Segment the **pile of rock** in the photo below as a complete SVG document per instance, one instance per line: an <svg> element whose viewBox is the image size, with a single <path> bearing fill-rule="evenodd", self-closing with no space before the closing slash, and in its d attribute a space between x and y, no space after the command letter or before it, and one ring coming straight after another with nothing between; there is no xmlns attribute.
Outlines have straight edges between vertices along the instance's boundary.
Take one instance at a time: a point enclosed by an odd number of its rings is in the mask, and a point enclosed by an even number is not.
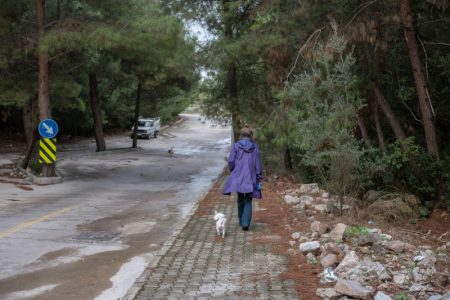
<svg viewBox="0 0 450 300"><path fill-rule="evenodd" d="M318 184L314 183L312 184L302 184L299 189L291 190L286 191L283 197L284 201L288 204L292 205L296 210L304 212L309 216L314 215L318 213L330 213L337 210L341 209L338 204L337 197L331 195L327 192L319 188ZM342 208L343 211L351 209L349 205L344 204Z"/></svg>
<svg viewBox="0 0 450 300"><path fill-rule="evenodd" d="M291 234L292 239L289 243L293 248L291 254L297 246L298 251L306 256L308 264L319 264L326 270L332 270L334 280L322 276L321 283L335 282L334 287L320 288L315 293L323 299L374 299L381 300L392 299L401 292L410 300L417 299L435 300L440 299L450 300L450 294L447 289L450 280L448 270L439 272L436 268L437 264L449 265L450 241L434 251L428 246L413 247L413 245L397 240L393 240L391 236L383 233L379 228L369 228L352 235L346 234L348 226L341 223L331 226L310 217L311 223L310 231L306 233L295 232ZM308 196L289 193L284 198L286 202L294 206L302 205L307 209L314 206L318 199L328 199L322 196L325 192L321 191L316 185L302 185L299 192L306 191L313 194L322 194L318 197Z"/></svg>

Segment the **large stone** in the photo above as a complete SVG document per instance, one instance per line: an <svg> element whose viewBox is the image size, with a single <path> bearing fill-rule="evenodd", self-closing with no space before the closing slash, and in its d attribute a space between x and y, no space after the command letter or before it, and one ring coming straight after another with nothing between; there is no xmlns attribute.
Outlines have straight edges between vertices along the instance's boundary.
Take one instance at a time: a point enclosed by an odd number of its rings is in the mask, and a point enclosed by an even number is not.
<svg viewBox="0 0 450 300"><path fill-rule="evenodd" d="M324 299L333 299L338 297L341 295L337 292L336 292L334 288L320 288L316 290L316 295Z"/></svg>
<svg viewBox="0 0 450 300"><path fill-rule="evenodd" d="M299 238L299 242L300 244L303 243L308 242L311 240L306 236L302 236Z"/></svg>
<svg viewBox="0 0 450 300"><path fill-rule="evenodd" d="M302 235L300 232L294 232L294 234L293 232L291 236L292 238L292 239L296 240L300 238Z"/></svg>
<svg viewBox="0 0 450 300"><path fill-rule="evenodd" d="M343 240L343 236L347 227L348 226L342 223L339 223L335 225L335 226L331 231L329 234L330 237L333 241L338 242L342 241Z"/></svg>
<svg viewBox="0 0 450 300"><path fill-rule="evenodd" d="M414 283L409 287L409 291L413 293L423 292L432 291L433 289L426 285L418 283Z"/></svg>
<svg viewBox="0 0 450 300"><path fill-rule="evenodd" d="M426 250L422 252L421 253L421 254L424 258L420 261L419 261L417 265L421 268L426 269L430 269L435 270L435 264L437 260L434 254L431 250Z"/></svg>
<svg viewBox="0 0 450 300"><path fill-rule="evenodd" d="M302 203L307 207L312 206L310 205L314 202L314 198L310 196L306 195L301 195L299 199L300 199L300 203Z"/></svg>
<svg viewBox="0 0 450 300"><path fill-rule="evenodd" d="M333 254L337 256L338 261L341 261L344 256L344 252L340 249L338 245L332 242L331 242L323 245L321 251L321 256L322 258L326 256L326 255Z"/></svg>
<svg viewBox="0 0 450 300"><path fill-rule="evenodd" d="M425 280L426 279L424 275L421 273L421 269L419 267L415 267L412 271L413 280L416 282L421 282Z"/></svg>
<svg viewBox="0 0 450 300"><path fill-rule="evenodd" d="M336 269L335 271L339 273L340 272L344 272L355 267L359 263L359 259L355 252L356 251L350 251L343 259Z"/></svg>
<svg viewBox="0 0 450 300"><path fill-rule="evenodd" d="M336 265L337 261L337 256L334 254L329 254L321 258L320 262L323 268L332 267L334 267Z"/></svg>
<svg viewBox="0 0 450 300"><path fill-rule="evenodd" d="M328 206L327 204L317 204L315 205L314 206L314 210L315 210L321 213L324 213L329 211Z"/></svg>
<svg viewBox="0 0 450 300"><path fill-rule="evenodd" d="M311 184L302 184L300 188L300 193L305 194L316 194L320 193L320 190L317 183L313 183Z"/></svg>
<svg viewBox="0 0 450 300"><path fill-rule="evenodd" d="M391 277L384 265L379 262L375 262L370 259L369 257L365 257L361 265L365 277L370 280L372 281L377 279L381 281L391 280Z"/></svg>
<svg viewBox="0 0 450 300"><path fill-rule="evenodd" d="M403 242L396 240L392 240L394 241L389 241L385 243L384 247L387 249L392 251L398 254L403 252L405 247L405 245Z"/></svg>
<svg viewBox="0 0 450 300"><path fill-rule="evenodd" d="M375 201L383 195L383 192L371 190L369 190L364 194L363 199L367 202L371 203Z"/></svg>
<svg viewBox="0 0 450 300"><path fill-rule="evenodd" d="M309 242L301 243L299 247L300 251L305 254L308 253L318 254L318 253L320 250L320 242L318 241L313 241Z"/></svg>
<svg viewBox="0 0 450 300"><path fill-rule="evenodd" d="M294 205L294 208L299 211L304 211L306 207L305 203L301 202L299 203Z"/></svg>
<svg viewBox="0 0 450 300"><path fill-rule="evenodd" d="M416 250L416 247L413 245L408 243L404 243L404 251L413 252L417 251Z"/></svg>
<svg viewBox="0 0 450 300"><path fill-rule="evenodd" d="M381 236L382 240L388 241L392 240L392 236L384 233L382 233Z"/></svg>
<svg viewBox="0 0 450 300"><path fill-rule="evenodd" d="M285 195L283 199L284 199L285 203L290 204L296 204L300 203L300 198L292 195Z"/></svg>
<svg viewBox="0 0 450 300"><path fill-rule="evenodd" d="M409 281L409 277L406 275L402 273L394 273L393 276L393 282L398 285L401 286L408 285Z"/></svg>
<svg viewBox="0 0 450 300"><path fill-rule="evenodd" d="M327 232L328 229L329 231L329 226L326 224L319 221L314 221L311 225L310 230L311 228L311 232L316 232L320 235L321 235Z"/></svg>
<svg viewBox="0 0 450 300"><path fill-rule="evenodd" d="M358 281L350 280L338 279L336 284L334 288L339 293L359 299L370 299L371 297L371 290L361 285Z"/></svg>
<svg viewBox="0 0 450 300"><path fill-rule="evenodd" d="M371 246L382 243L381 242L381 239L378 233L374 232L370 233L359 236L357 241L359 246Z"/></svg>
<svg viewBox="0 0 450 300"><path fill-rule="evenodd" d="M374 300L392 300L392 298L388 295L387 295L384 293L380 291L378 291L374 298Z"/></svg>

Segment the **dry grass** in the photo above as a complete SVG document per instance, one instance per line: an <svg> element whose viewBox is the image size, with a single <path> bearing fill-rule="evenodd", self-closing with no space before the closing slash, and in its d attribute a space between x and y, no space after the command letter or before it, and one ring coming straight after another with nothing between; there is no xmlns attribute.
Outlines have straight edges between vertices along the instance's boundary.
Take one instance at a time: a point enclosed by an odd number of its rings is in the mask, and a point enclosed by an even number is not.
<svg viewBox="0 0 450 300"><path fill-rule="evenodd" d="M413 195L405 194L396 194L387 194L382 196L369 206L366 208L367 213L373 220L377 221L381 221L385 223L390 223L397 224L407 222L411 220L419 218L419 209L420 203L417 197Z"/></svg>

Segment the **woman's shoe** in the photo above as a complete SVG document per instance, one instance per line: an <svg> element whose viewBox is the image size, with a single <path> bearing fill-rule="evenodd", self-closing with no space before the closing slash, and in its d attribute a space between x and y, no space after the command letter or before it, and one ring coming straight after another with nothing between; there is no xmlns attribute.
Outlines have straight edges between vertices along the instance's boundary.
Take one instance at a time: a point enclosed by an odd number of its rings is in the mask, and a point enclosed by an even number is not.
<svg viewBox="0 0 450 300"><path fill-rule="evenodd" d="M248 231L249 229L249 227L247 226L245 226L241 228L245 231Z"/></svg>

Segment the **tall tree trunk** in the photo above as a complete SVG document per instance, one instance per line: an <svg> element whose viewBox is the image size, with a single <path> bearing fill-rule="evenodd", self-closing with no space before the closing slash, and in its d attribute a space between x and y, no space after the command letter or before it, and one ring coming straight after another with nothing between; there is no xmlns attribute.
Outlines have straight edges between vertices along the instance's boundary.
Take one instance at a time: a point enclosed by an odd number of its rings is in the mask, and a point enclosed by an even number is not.
<svg viewBox="0 0 450 300"><path fill-rule="evenodd" d="M49 97L49 82L48 59L48 55L43 51L39 50L38 56L39 70L39 92L38 96L39 110L39 117L41 121L46 119L51 118L50 102ZM44 35L45 31L45 0L36 0L36 8L38 31L38 37L39 41ZM43 164L43 175L47 177L52 177L56 175L55 168L55 164Z"/></svg>
<svg viewBox="0 0 450 300"><path fill-rule="evenodd" d="M241 120L239 112L239 107L237 95L237 84L236 67L234 62L231 62L229 68L227 76L227 88L228 98L230 102L232 121L232 125L234 142L238 140L240 135L240 131L242 127Z"/></svg>
<svg viewBox="0 0 450 300"><path fill-rule="evenodd" d="M376 100L374 101L372 101L371 106L373 118L374 119L377 136L380 149L385 153L386 151L386 146L385 140L380 121L379 115L378 104Z"/></svg>
<svg viewBox="0 0 450 300"><path fill-rule="evenodd" d="M59 21L61 18L61 0L57 0L57 17Z"/></svg>
<svg viewBox="0 0 450 300"><path fill-rule="evenodd" d="M400 124L392 110L390 106L379 87L375 84L373 90L378 104L382 110L388 121L395 135L398 140L402 141L406 139L406 136Z"/></svg>
<svg viewBox="0 0 450 300"><path fill-rule="evenodd" d="M106 151L106 146L103 132L102 121L102 116L99 101L98 83L95 72L91 72L89 75L90 97L91 110L92 110L94 122L94 131L97 149L97 152Z"/></svg>
<svg viewBox="0 0 450 300"><path fill-rule="evenodd" d="M414 24L412 19L409 0L400 0L400 14L411 64L412 69L415 81L422 121L424 129L427 149L429 153L439 158L439 149L435 130L433 112L425 78L422 69L422 64L420 59Z"/></svg>
<svg viewBox="0 0 450 300"><path fill-rule="evenodd" d="M357 112L357 122L360 129L361 135L365 144L368 146L371 146L370 138L369 137L366 126L364 120L365 119L361 116L361 112Z"/></svg>
<svg viewBox="0 0 450 300"><path fill-rule="evenodd" d="M242 126L239 111L238 95L237 78L237 73L236 64L232 57L230 60L227 73L226 84L226 91L231 111L233 135L234 141L236 141L239 139L240 131ZM224 14L224 34L225 38L231 41L235 37L233 36L232 19L230 13L229 0L223 0L222 2Z"/></svg>
<svg viewBox="0 0 450 300"><path fill-rule="evenodd" d="M26 147L25 156L21 163L22 168L26 169L28 167L29 161L31 157L35 143L38 138L37 125L38 127L38 114L37 109L38 111L37 94L35 97L31 98L27 104L23 109L23 118L24 132L26 143Z"/></svg>
<svg viewBox="0 0 450 300"><path fill-rule="evenodd" d="M137 148L137 139L138 127L138 123L140 111L140 100L141 96L142 82L140 78L138 84L137 88L135 106L134 126L133 135L133 139L132 148Z"/></svg>
<svg viewBox="0 0 450 300"><path fill-rule="evenodd" d="M291 151L288 144L286 143L283 148L283 158L284 166L286 170L291 170L293 169L292 160Z"/></svg>

